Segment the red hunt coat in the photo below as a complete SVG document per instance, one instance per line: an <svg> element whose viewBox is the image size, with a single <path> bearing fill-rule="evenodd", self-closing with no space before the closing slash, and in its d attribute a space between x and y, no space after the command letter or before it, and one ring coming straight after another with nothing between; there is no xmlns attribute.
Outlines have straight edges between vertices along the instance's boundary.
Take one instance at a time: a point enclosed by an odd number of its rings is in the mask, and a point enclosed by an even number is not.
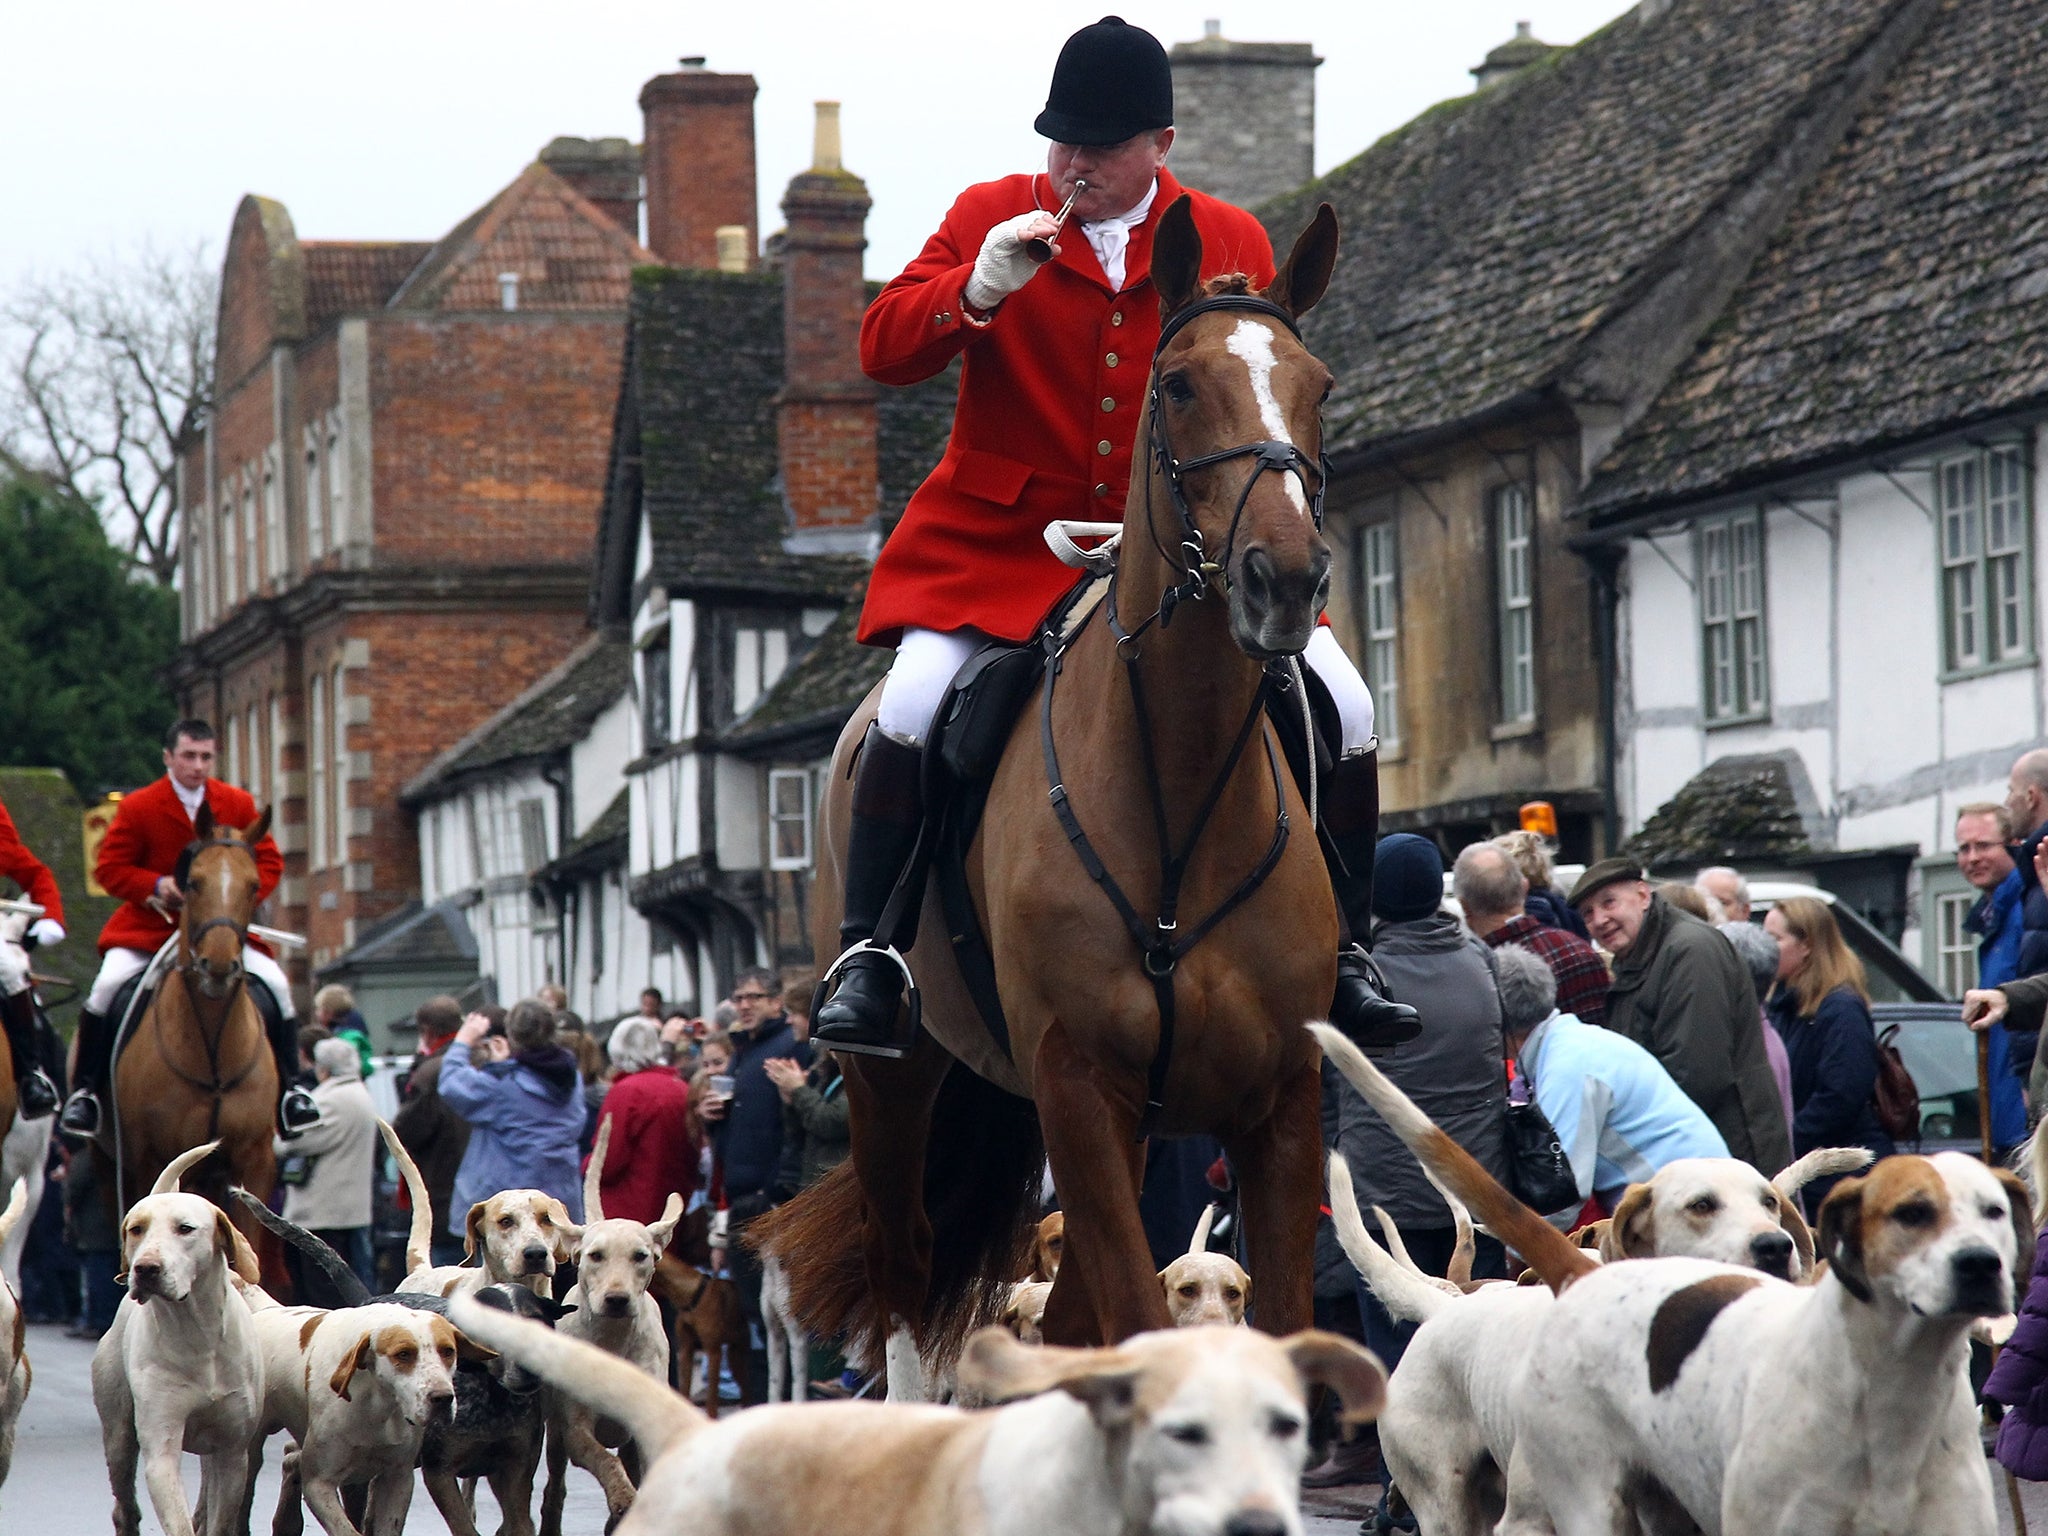
<svg viewBox="0 0 2048 1536"><path fill-rule="evenodd" d="M45 908L47 917L64 926L64 915L60 888L51 870L23 844L4 804L0 804L0 875L12 880L21 887L27 900Z"/></svg>
<svg viewBox="0 0 2048 1536"><path fill-rule="evenodd" d="M905 385L931 377L964 352L958 403L946 456L916 492L875 562L858 633L862 642L893 646L906 626L946 631L971 626L1008 641L1028 640L1048 608L1077 578L1043 544L1043 527L1056 519L1122 520L1135 434L1162 319L1149 261L1159 221L1185 189L1164 169L1147 219L1129 235L1124 289L1114 292L1082 230L1071 222L1060 237L1061 255L1002 303L985 329L963 319L963 291L985 236L994 225L1036 207L1051 213L1059 206L1047 176L1022 174L971 187L961 195L918 257L879 294L863 316L862 369L881 384ZM1200 192L1189 193L1202 245L1202 277L1241 272L1262 288L1276 275L1269 238L1254 216Z"/></svg>
<svg viewBox="0 0 2048 1536"><path fill-rule="evenodd" d="M167 775L122 799L98 852L94 873L101 886L124 903L107 921L97 941L101 954L117 948L154 953L174 931L174 925L147 904L160 877L175 875L180 854L195 839L195 828ZM216 779L207 780L205 801L217 826L246 828L254 824L259 814L250 793ZM259 882L258 902L272 894L284 870L283 858L268 831L254 846Z"/></svg>

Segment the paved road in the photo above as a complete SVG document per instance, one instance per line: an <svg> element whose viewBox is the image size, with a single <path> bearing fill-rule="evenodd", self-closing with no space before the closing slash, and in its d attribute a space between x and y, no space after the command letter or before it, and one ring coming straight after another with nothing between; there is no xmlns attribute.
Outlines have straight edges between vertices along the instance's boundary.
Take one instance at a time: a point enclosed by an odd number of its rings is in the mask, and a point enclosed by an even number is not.
<svg viewBox="0 0 2048 1536"><path fill-rule="evenodd" d="M21 1423L12 1474L0 1494L0 1530L11 1536L71 1536L111 1529L111 1499L89 1385L90 1345L65 1338L59 1328L40 1326L29 1329L28 1350L34 1373L33 1387ZM604 1523L604 1504L593 1479L571 1468L563 1536L600 1536ZM268 1530L278 1491L277 1457L284 1441L274 1439L258 1484L253 1528L260 1533ZM446 1527L423 1488L417 1489L405 1530L407 1536L446 1536ZM1311 1519L1308 1536L1352 1536L1357 1520ZM479 1528L496 1530L498 1513L486 1486L479 1489ZM161 1536L161 1529L143 1491L144 1536ZM196 1499L199 1463L186 1458L187 1487ZM316 1534L319 1526L308 1516L307 1531Z"/></svg>

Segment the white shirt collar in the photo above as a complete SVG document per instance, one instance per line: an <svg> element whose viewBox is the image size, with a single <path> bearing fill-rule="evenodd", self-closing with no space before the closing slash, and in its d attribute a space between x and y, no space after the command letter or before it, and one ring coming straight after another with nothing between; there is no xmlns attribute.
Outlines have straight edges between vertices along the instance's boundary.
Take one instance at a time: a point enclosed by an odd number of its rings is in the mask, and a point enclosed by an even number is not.
<svg viewBox="0 0 2048 1536"><path fill-rule="evenodd" d="M184 807L189 817L195 821L200 807L204 803L206 796L206 786L204 781L197 790L188 790L174 777L166 774L179 800Z"/></svg>
<svg viewBox="0 0 2048 1536"><path fill-rule="evenodd" d="M1114 291L1121 291L1126 278L1126 254L1131 230L1143 223L1157 198L1158 184L1156 176L1140 201L1124 214L1082 224L1082 229Z"/></svg>

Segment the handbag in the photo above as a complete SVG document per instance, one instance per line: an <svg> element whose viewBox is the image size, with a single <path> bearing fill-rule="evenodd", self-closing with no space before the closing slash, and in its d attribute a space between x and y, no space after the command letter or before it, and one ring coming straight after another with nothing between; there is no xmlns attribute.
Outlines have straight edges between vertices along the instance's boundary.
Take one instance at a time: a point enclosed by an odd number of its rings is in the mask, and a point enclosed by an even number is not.
<svg viewBox="0 0 2048 1536"><path fill-rule="evenodd" d="M1508 1171L1507 1187L1523 1203L1544 1216L1583 1205L1575 1174L1555 1129L1534 1098L1534 1075L1524 1065L1523 1074L1532 1095L1527 1103L1515 1103L1510 1096L1505 1113L1505 1147Z"/></svg>
<svg viewBox="0 0 2048 1536"><path fill-rule="evenodd" d="M1920 1092L1894 1041L1899 1025L1892 1025L1877 1036L1878 1071L1873 1094L1873 1104L1879 1124L1895 1140L1908 1140L1917 1143L1920 1137Z"/></svg>

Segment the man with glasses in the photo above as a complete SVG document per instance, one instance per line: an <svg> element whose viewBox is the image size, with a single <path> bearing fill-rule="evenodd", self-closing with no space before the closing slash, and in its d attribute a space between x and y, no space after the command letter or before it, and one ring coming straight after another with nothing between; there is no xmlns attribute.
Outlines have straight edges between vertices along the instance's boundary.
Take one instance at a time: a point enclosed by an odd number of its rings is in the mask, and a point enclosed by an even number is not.
<svg viewBox="0 0 2048 1536"><path fill-rule="evenodd" d="M741 972L728 999L737 1015L729 1028L734 1054L729 1070L734 1086L728 1099L707 1101L699 1112L711 1126L729 1211L729 1263L749 1320L760 1322L761 1274L758 1257L738 1239L746 1224L767 1211L779 1198L775 1183L781 1160L784 1123L780 1091L768 1075L766 1063L779 1057L809 1066L809 1047L797 1037L780 1007L781 983L773 971L755 967ZM765 1358L755 1351L748 1364L765 1379Z"/></svg>

